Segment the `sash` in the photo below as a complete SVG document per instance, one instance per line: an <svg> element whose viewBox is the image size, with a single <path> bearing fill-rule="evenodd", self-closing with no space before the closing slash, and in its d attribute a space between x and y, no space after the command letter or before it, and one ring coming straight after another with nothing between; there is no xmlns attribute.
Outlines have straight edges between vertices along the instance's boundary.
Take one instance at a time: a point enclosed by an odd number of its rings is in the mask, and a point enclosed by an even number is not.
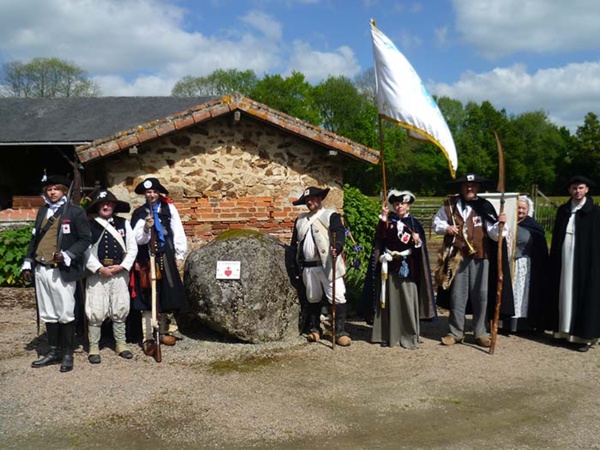
<svg viewBox="0 0 600 450"><path fill-rule="evenodd" d="M412 249L408 249L401 252L395 251L391 251L386 248L383 253L380 257L381 267L381 286L380 305L382 309L385 309L386 301L386 288L388 276L388 263L395 258L397 258L410 255L412 253Z"/></svg>
<svg viewBox="0 0 600 450"><path fill-rule="evenodd" d="M122 248L125 253L127 253L127 248L122 236L120 234L115 228L115 227L106 220L97 216L94 220L102 226L103 226L104 230L97 242L93 244L93 248L97 249L97 244L102 238L104 232L107 231L112 235Z"/></svg>
<svg viewBox="0 0 600 450"><path fill-rule="evenodd" d="M311 258L315 255L315 245L313 236L311 235L309 241L306 241L307 236L310 230L310 229L324 209L321 209L301 223L299 229L299 234L303 247L303 253L306 259L308 253Z"/></svg>

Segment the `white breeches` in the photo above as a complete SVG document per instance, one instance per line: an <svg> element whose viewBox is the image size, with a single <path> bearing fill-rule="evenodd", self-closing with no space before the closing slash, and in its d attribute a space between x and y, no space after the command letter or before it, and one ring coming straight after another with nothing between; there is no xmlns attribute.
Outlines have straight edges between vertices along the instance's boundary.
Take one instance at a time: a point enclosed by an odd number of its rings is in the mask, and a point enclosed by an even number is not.
<svg viewBox="0 0 600 450"><path fill-rule="evenodd" d="M101 326L103 321L108 318L117 323L125 321L129 313L130 307L130 296L128 288L129 273L126 271L122 271L112 277L106 278L98 274L90 275L87 279L87 283L85 312L91 326Z"/></svg>
<svg viewBox="0 0 600 450"><path fill-rule="evenodd" d="M323 268L321 267L305 267L302 274L304 285L305 283L307 299L309 303L316 303L320 302L324 293L331 304L332 302L333 284L327 277ZM340 277L335 280L335 288L336 304L342 304L346 303L345 294L346 291L343 277Z"/></svg>
<svg viewBox="0 0 600 450"><path fill-rule="evenodd" d="M68 323L74 321L75 300L76 282L66 282L62 280L60 273L60 269L54 268L50 268L39 263L35 268L35 285L39 314L41 321L45 323Z"/></svg>

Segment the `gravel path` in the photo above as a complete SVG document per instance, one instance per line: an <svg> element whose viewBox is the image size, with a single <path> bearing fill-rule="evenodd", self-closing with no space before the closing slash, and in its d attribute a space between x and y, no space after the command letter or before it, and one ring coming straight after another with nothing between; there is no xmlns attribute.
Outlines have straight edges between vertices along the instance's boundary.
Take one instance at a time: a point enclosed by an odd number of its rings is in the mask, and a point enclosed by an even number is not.
<svg viewBox="0 0 600 450"><path fill-rule="evenodd" d="M422 346L414 352L398 348L383 348L369 343L370 327L362 321L350 322L353 346L332 350L328 341L308 345L302 338L266 345L237 344L202 331L189 332L175 347L164 348L162 364L157 364L135 347L133 360L122 360L109 348L103 348L101 365L89 365L86 353L76 353L74 372L61 374L56 366L32 370L30 364L43 344L36 336L35 319L31 290L0 290L0 449L68 448L189 449L218 448L231 449L254 448L285 449L410 448L476 449L484 447L509 448L587 449L600 448L599 393L600 349L594 348L584 355L562 346L553 346L545 336L499 336L495 356L470 343L448 347L439 346L439 339L446 331L446 317L422 325Z"/></svg>

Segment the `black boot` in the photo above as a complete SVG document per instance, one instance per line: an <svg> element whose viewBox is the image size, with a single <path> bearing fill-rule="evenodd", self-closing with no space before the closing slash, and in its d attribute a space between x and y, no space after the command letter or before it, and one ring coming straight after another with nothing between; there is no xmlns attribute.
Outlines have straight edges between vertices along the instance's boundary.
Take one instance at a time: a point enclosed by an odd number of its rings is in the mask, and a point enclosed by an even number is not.
<svg viewBox="0 0 600 450"><path fill-rule="evenodd" d="M58 346L59 338L59 323L46 323L47 338L49 347L49 350L47 354L36 361L32 362L31 366L34 368L38 368L50 365L59 363L61 359L60 351Z"/></svg>
<svg viewBox="0 0 600 450"><path fill-rule="evenodd" d="M74 361L74 357L73 355L74 351L75 321L64 324L61 324L61 331L62 345L64 352L60 368L60 372L67 372L73 370Z"/></svg>
<svg viewBox="0 0 600 450"><path fill-rule="evenodd" d="M351 343L351 339L348 332L345 329L347 314L347 303L342 304L336 304L336 334L335 338L338 345L343 346L349 346Z"/></svg>
<svg viewBox="0 0 600 450"><path fill-rule="evenodd" d="M315 342L319 340L321 335L320 320L321 310L320 303L309 303L308 306L309 332L306 339L310 342Z"/></svg>

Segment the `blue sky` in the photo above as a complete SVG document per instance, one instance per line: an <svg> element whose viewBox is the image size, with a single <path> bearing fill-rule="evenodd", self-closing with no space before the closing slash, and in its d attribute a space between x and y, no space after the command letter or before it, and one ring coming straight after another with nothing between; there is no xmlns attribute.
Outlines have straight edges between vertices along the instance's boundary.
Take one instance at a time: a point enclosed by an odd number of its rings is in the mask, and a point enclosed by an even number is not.
<svg viewBox="0 0 600 450"><path fill-rule="evenodd" d="M489 100L497 109L504 108L510 114L536 110L544 110L553 122L574 132L589 111L600 115L600 0L588 0L252 0L1 0L0 5L0 63L17 60L25 62L34 57L58 57L77 64L98 82L104 96L168 95L176 81L187 75L198 76L210 74L217 69L252 69L260 76L265 73L288 75L293 69L302 72L311 83L317 83L331 75L353 77L373 66L373 60L369 21L374 18L379 29L391 39L407 58L433 94L444 95L466 102Z"/></svg>

